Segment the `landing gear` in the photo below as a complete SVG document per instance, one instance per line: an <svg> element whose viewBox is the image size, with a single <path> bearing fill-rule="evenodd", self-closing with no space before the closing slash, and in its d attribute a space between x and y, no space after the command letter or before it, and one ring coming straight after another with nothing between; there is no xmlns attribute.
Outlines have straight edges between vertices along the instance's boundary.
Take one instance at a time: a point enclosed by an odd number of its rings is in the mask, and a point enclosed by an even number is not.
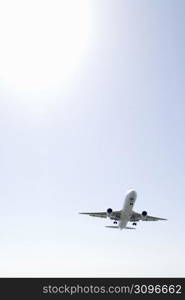
<svg viewBox="0 0 185 300"><path fill-rule="evenodd" d="M138 224L135 222L131 225L136 226Z"/></svg>
<svg viewBox="0 0 185 300"><path fill-rule="evenodd" d="M117 224L117 221L114 221L113 224Z"/></svg>

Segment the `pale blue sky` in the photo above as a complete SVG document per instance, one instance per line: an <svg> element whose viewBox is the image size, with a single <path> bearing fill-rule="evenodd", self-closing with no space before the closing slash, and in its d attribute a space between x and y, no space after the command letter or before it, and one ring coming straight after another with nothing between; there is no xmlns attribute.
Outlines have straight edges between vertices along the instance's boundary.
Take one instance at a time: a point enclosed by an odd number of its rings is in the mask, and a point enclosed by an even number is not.
<svg viewBox="0 0 185 300"><path fill-rule="evenodd" d="M156 1L87 0L90 24L86 33L86 42L83 55L78 62L66 86L45 87L40 90L32 88L30 81L27 90L16 89L14 85L5 78L5 73L0 72L0 178L1 182L0 195L0 276L43 276L80 277L93 276L120 277L185 276L185 264L184 257L185 247L184 236L185 222L184 218L185 202L184 195L185 161L185 84L185 40L184 36L185 22L185 1ZM122 207L126 190L131 187L136 189L138 196L135 207L136 211L146 210L151 215L167 218L168 222L139 223L136 231L124 231L108 230L104 225L111 225L112 221L77 215L79 211L104 211L109 207L118 210ZM0 51L1 63L8 44L3 43L4 52ZM51 62L54 52L48 58ZM25 73L25 80L31 80ZM47 2L52 6L53 1Z"/></svg>

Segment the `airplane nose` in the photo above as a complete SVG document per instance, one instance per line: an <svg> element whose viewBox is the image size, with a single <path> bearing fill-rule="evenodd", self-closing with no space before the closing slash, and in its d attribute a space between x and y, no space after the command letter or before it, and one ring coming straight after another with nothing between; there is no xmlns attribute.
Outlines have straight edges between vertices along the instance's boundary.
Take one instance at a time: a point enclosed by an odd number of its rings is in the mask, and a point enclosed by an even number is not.
<svg viewBox="0 0 185 300"><path fill-rule="evenodd" d="M135 190L132 191L132 197L133 195L135 199L137 196L137 194Z"/></svg>
<svg viewBox="0 0 185 300"><path fill-rule="evenodd" d="M135 190L134 189L130 189L127 191L127 195L130 194L128 195L134 198L138 197L137 196L137 194Z"/></svg>

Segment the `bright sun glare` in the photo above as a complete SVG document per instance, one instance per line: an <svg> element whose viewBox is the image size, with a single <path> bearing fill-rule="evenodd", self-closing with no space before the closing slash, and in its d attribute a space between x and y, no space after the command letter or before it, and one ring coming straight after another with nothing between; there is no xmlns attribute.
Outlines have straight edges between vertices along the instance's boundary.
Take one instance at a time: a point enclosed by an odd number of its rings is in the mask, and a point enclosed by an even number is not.
<svg viewBox="0 0 185 300"><path fill-rule="evenodd" d="M90 27L90 10L86 0L0 0L0 39L1 43L0 50L0 78L9 85L13 86L18 90L24 91L27 90L45 90L49 88L62 86L66 84L74 74L76 69L82 61L88 42L88 38Z"/></svg>

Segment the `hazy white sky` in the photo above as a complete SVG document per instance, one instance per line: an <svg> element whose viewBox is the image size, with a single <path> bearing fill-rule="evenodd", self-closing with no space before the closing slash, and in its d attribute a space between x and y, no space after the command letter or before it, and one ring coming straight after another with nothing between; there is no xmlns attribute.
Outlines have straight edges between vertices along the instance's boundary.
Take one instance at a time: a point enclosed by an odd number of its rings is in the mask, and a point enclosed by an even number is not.
<svg viewBox="0 0 185 300"><path fill-rule="evenodd" d="M43 276L80 277L93 276L120 277L185 276L185 262L183 258L185 250L184 234L185 220L184 215L185 141L185 89L184 85L185 65L184 17L185 9L184 1L156 0L125 1L117 0L85 0L74 1L10 1L0 0L0 42L0 138L1 142L0 153L0 276ZM109 230L103 226L112 221L77 215L79 211L105 211L108 207L117 210L122 207L126 190L131 187L136 189L138 196L135 207L136 211L146 210L151 215L167 218L169 222L139 223L136 231Z"/></svg>

